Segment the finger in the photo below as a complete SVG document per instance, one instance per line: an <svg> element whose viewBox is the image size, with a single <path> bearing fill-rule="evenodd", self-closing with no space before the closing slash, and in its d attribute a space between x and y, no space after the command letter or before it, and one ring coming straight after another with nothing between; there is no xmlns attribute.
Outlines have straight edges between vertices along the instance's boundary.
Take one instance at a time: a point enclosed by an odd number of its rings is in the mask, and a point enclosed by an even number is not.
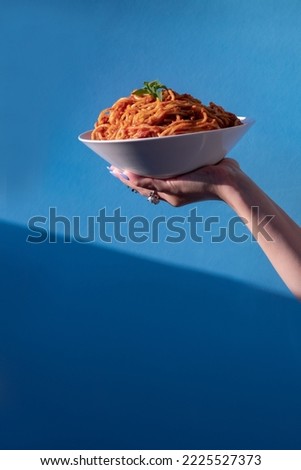
<svg viewBox="0 0 301 470"><path fill-rule="evenodd" d="M138 193L142 196L146 198L150 196L151 191L155 189L150 188L150 189L140 187L135 185L130 179L128 180L121 176L121 170L117 169L113 167L111 167L110 172L112 175L118 179L129 188ZM161 200L168 203L172 205L175 205L173 201L174 198L163 192L158 191L156 190L157 195L158 195Z"/></svg>
<svg viewBox="0 0 301 470"><path fill-rule="evenodd" d="M111 167L110 171L109 169L111 175L118 179L125 185L130 188L134 190L138 190L143 189L136 186L121 170L114 168L116 167Z"/></svg>
<svg viewBox="0 0 301 470"><path fill-rule="evenodd" d="M139 193L141 195L147 197L149 196L150 192L148 189L139 187L134 184L129 180L126 179L122 176L120 171L114 171L110 170L111 175L118 179L125 185L133 191L135 191Z"/></svg>
<svg viewBox="0 0 301 470"><path fill-rule="evenodd" d="M148 189L151 190L155 190L158 192L168 192L169 188L169 185L167 181L155 178L143 177L131 172L126 170L122 171L112 166L110 171L122 181L124 182L133 184L135 187Z"/></svg>

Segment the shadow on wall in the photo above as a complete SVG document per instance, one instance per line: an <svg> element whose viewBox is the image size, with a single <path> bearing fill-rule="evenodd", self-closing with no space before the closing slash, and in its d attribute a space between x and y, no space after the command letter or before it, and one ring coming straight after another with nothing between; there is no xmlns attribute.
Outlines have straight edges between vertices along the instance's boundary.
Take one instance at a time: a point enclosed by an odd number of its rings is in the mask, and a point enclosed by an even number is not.
<svg viewBox="0 0 301 470"><path fill-rule="evenodd" d="M301 308L297 301L265 292L222 278L147 261L98 247L77 244L33 245L26 243L27 230L3 224L1 228L0 399L0 448L5 449L202 449L299 449L301 445L301 348L300 344Z"/></svg>

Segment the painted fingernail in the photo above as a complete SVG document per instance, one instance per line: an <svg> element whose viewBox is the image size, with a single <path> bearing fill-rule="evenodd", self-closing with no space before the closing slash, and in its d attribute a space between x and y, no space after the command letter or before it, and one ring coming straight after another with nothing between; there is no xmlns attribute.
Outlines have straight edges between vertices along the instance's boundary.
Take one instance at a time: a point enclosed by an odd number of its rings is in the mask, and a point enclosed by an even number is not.
<svg viewBox="0 0 301 470"><path fill-rule="evenodd" d="M129 181L129 177L123 172L111 166L107 166L107 168L111 175L117 177L117 175L124 179Z"/></svg>
<svg viewBox="0 0 301 470"><path fill-rule="evenodd" d="M117 176L113 170L109 170L109 173L116 178L117 178Z"/></svg>
<svg viewBox="0 0 301 470"><path fill-rule="evenodd" d="M119 175L124 179L129 181L129 177L123 172L119 172Z"/></svg>

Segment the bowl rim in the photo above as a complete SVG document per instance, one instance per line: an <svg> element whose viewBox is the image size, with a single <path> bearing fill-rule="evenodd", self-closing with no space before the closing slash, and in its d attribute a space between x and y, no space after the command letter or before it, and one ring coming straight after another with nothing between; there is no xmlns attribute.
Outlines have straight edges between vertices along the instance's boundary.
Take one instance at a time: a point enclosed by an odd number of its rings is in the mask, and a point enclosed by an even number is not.
<svg viewBox="0 0 301 470"><path fill-rule="evenodd" d="M164 139L179 138L187 136L198 135L210 134L228 130L232 129L241 128L241 126L234 126L225 128L194 132L187 133L158 137L151 137L143 138L127 139L105 140L99 140L83 137L86 135L92 133L93 129L85 131L78 136L78 139L82 142L86 143L105 144L129 143L138 142L162 141ZM255 123L255 119L249 117L241 116L237 116L242 122L242 126L250 126Z"/></svg>

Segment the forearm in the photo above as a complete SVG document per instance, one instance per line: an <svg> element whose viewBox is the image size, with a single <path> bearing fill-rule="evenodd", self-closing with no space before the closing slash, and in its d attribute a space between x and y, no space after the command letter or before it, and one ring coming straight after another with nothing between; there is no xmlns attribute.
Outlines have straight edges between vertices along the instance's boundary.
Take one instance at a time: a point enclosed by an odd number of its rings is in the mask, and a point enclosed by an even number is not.
<svg viewBox="0 0 301 470"><path fill-rule="evenodd" d="M264 252L278 273L291 291L301 300L301 228L272 200L251 180L243 173L239 171L237 177L228 185L224 185L220 191L222 199L242 218Z"/></svg>

